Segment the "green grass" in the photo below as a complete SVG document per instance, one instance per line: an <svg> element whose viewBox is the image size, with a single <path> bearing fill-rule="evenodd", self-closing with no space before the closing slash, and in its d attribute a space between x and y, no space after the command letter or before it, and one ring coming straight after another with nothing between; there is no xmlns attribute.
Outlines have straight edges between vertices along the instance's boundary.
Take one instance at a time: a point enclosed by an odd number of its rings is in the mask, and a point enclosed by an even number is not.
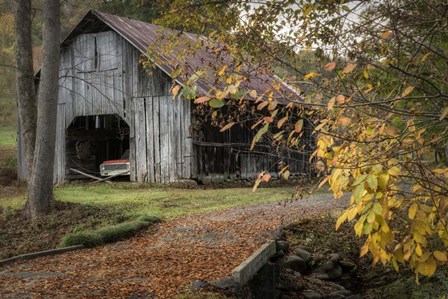
<svg viewBox="0 0 448 299"><path fill-rule="evenodd" d="M66 185L55 189L55 197L60 201L93 206L115 210L126 216L152 215L164 218L170 218L189 213L196 213L211 210L222 209L235 206L260 203L274 202L289 199L295 188L290 187L274 188L260 188L254 194L250 188L212 189L207 190L197 189L173 189L160 187L156 188L139 188L133 187L128 183L120 183L113 186L103 185L88 186L76 185ZM25 196L0 199L0 207L16 210L23 208L25 201Z"/></svg>
<svg viewBox="0 0 448 299"><path fill-rule="evenodd" d="M21 210L24 206L26 196L25 192L21 196L0 198L0 237L0 259L31 252L49 249L59 246L64 236L69 235L62 245L82 243L88 246L94 246L126 237L142 228L140 221L152 221L147 215L167 219L187 214L251 204L280 201L290 198L295 188L290 187L276 188L259 188L255 194L250 188L208 189L177 189L159 186L150 188L149 186L137 187L130 183L117 183L112 186L106 185L66 185L55 189L55 197L54 208L48 216L34 222L25 220L21 216Z"/></svg>
<svg viewBox="0 0 448 299"><path fill-rule="evenodd" d="M16 128L12 127L0 127L0 148L8 148L15 147L16 145Z"/></svg>

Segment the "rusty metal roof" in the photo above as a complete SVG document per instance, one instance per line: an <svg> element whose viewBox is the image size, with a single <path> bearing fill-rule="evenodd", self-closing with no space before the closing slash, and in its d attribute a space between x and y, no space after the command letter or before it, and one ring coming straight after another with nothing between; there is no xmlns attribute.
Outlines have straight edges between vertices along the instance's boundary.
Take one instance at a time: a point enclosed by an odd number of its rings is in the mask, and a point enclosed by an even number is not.
<svg viewBox="0 0 448 299"><path fill-rule="evenodd" d="M92 32L104 30L108 27L119 34L143 54L152 60L161 69L167 74L172 77L174 71L180 67L183 71L183 76L176 77L176 81L181 85L185 84L192 75L200 71L202 75L196 81L196 96L209 95L214 88L222 88L225 84L216 74L224 65L228 65L230 70L235 71L232 64L234 57L224 51L219 51L216 41L212 47L210 41L204 37L194 34L168 29L160 26L105 13L91 10L83 19L67 36L62 44L69 42L73 37L84 32ZM294 91L273 74L253 65L240 65L238 72L247 78L239 87L244 90L256 90L259 95L270 91L274 91L274 97L281 102L290 97L299 97ZM281 83L278 91L273 88L277 83ZM151 47L152 54L148 56L148 51Z"/></svg>

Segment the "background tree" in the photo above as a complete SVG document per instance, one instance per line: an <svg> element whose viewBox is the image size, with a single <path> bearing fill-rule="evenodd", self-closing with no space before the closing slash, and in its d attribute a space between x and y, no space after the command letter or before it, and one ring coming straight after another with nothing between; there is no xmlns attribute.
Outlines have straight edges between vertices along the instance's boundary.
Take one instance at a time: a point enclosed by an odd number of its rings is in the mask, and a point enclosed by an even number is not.
<svg viewBox="0 0 448 299"><path fill-rule="evenodd" d="M448 201L448 171L446 160L448 137L448 83L447 4L440 0L359 2L311 1L198 1L178 0L161 21L167 24L194 24L195 29L209 37L203 43L220 57L225 50L232 59L210 67L209 73L213 72L218 77L215 88L201 101L215 119L222 115L227 122L214 121L225 130L244 119L223 114L222 104L214 105L216 99L228 106L241 106L258 120L254 142L267 135L279 145L299 150L304 120L312 123L317 141L315 169L321 174L320 187L327 182L338 199L346 192L351 192L350 205L338 220L337 227L346 220L354 224L355 233L366 240L360 254L372 253L375 262L392 263L398 271L399 263L407 263L419 275L431 276L438 266L447 262L448 235L447 218ZM277 71L290 88L303 93L301 97L290 97L290 104L279 106L277 96L280 89L277 78L272 78L272 88L259 95L254 91L241 89L242 82L251 78L238 66L249 63L260 71ZM302 68L303 51L312 53L315 65ZM226 13L213 13L223 6L238 20L229 22ZM258 105L250 110L242 99L252 97ZM209 31L208 24L219 24ZM309 87L303 91L304 82ZM434 160L434 152L440 159Z"/></svg>
<svg viewBox="0 0 448 299"><path fill-rule="evenodd" d="M45 0L43 6L43 29L42 33L43 49L43 61L36 106L36 99L34 83L34 74L32 57L32 43L31 0L17 0L16 23L17 100L19 109L18 113L21 125L21 132L24 142L28 176L28 198L25 209L25 214L33 219L42 216L50 210L50 206L53 195L53 173L54 149L56 130L56 113L58 92L60 25L60 0Z"/></svg>

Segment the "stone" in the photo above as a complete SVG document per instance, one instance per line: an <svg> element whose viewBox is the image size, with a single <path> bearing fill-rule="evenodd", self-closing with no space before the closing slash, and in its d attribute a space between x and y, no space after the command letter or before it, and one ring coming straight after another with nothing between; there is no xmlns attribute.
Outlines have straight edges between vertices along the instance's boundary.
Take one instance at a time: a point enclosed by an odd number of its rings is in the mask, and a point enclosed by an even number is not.
<svg viewBox="0 0 448 299"><path fill-rule="evenodd" d="M281 249L280 251L276 251L272 256L270 259L275 261L277 259L286 255L285 254Z"/></svg>
<svg viewBox="0 0 448 299"><path fill-rule="evenodd" d="M298 284L290 282L281 282L277 287L277 289L288 292L289 291L295 292L300 291L303 287Z"/></svg>
<svg viewBox="0 0 448 299"><path fill-rule="evenodd" d="M208 286L208 283L204 281L200 280L199 280L192 282L192 283L190 287L190 290L193 291L198 291Z"/></svg>
<svg viewBox="0 0 448 299"><path fill-rule="evenodd" d="M325 296L325 299L343 299L347 297L348 296L352 295L351 291L347 290L337 290L339 291L335 291Z"/></svg>
<svg viewBox="0 0 448 299"><path fill-rule="evenodd" d="M293 255L288 255L290 256L285 256L279 259L278 262L282 267L286 268L291 269L300 273L303 274L306 272L307 268L307 263L301 258L297 256Z"/></svg>
<svg viewBox="0 0 448 299"><path fill-rule="evenodd" d="M344 272L349 272L357 268L356 264L353 262L349 260L341 260L339 263L341 266Z"/></svg>
<svg viewBox="0 0 448 299"><path fill-rule="evenodd" d="M290 244L286 241L278 240L280 241L276 241L276 250L279 251L287 252L289 248Z"/></svg>
<svg viewBox="0 0 448 299"><path fill-rule="evenodd" d="M311 274L311 277L321 280L330 280L330 279L329 275L325 273L316 272Z"/></svg>
<svg viewBox="0 0 448 299"><path fill-rule="evenodd" d="M343 273L342 271L342 267L339 265L335 265L335 267L330 270L326 272L329 276L331 280L333 280L337 279L341 277Z"/></svg>
<svg viewBox="0 0 448 299"><path fill-rule="evenodd" d="M318 293L318 292L313 290L307 289L308 290L304 290L302 293L303 298L310 299L321 299L323 298L322 294Z"/></svg>
<svg viewBox="0 0 448 299"><path fill-rule="evenodd" d="M339 284L329 281L328 280L325 284L333 289L338 291L341 290L346 290L346 288Z"/></svg>
<svg viewBox="0 0 448 299"><path fill-rule="evenodd" d="M359 294L356 294L346 297L346 299L363 299L363 296Z"/></svg>
<svg viewBox="0 0 448 299"><path fill-rule="evenodd" d="M335 263L330 260L320 267L315 270L314 269L314 273L322 273L327 274L330 280L334 280L339 278L341 277L343 273L342 271L342 267L338 264ZM322 279L324 278L319 278Z"/></svg>
<svg viewBox="0 0 448 299"><path fill-rule="evenodd" d="M231 277L228 277L209 282L210 285L220 289L229 289L236 288L239 286L237 282L232 278Z"/></svg>
<svg viewBox="0 0 448 299"><path fill-rule="evenodd" d="M330 255L330 259L328 259L334 263L339 262L341 260L341 256L339 254L335 253Z"/></svg>
<svg viewBox="0 0 448 299"><path fill-rule="evenodd" d="M312 251L310 247L303 245L298 245L294 248L299 248L308 252L311 252Z"/></svg>
<svg viewBox="0 0 448 299"><path fill-rule="evenodd" d="M295 254L307 262L307 263L311 261L312 259L312 254L309 252L299 247L296 247L294 250Z"/></svg>

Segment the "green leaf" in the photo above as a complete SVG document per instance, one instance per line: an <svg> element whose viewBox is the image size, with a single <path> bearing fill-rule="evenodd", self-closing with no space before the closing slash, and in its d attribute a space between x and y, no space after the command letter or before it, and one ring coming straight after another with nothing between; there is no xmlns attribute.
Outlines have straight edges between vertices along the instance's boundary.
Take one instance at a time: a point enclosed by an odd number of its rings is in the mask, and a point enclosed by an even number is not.
<svg viewBox="0 0 448 299"><path fill-rule="evenodd" d="M255 143L257 143L268 130L269 128L269 124L271 123L266 123L257 133L254 137L252 141L252 143L250 149L252 150L255 145Z"/></svg>
<svg viewBox="0 0 448 299"><path fill-rule="evenodd" d="M363 182L367 177L367 174L362 174L364 175L359 176L352 185L352 186L356 186Z"/></svg>
<svg viewBox="0 0 448 299"><path fill-rule="evenodd" d="M361 201L363 194L365 190L365 188L364 184L357 185L353 193L354 198L356 203L359 203Z"/></svg>
<svg viewBox="0 0 448 299"><path fill-rule="evenodd" d="M378 181L376 175L372 174L371 174L367 177L367 181L368 185L372 190L376 191L378 186Z"/></svg>
<svg viewBox="0 0 448 299"><path fill-rule="evenodd" d="M376 216L374 212L372 211L370 212L369 213L367 217L367 222L371 224L372 223L375 221Z"/></svg>
<svg viewBox="0 0 448 299"><path fill-rule="evenodd" d="M380 215L382 214L382 207L380 203L375 203L373 207L373 210L375 214Z"/></svg>
<svg viewBox="0 0 448 299"><path fill-rule="evenodd" d="M185 85L187 86L184 86L180 94L185 98L188 99L195 99L196 97L196 87L192 87Z"/></svg>
<svg viewBox="0 0 448 299"><path fill-rule="evenodd" d="M213 108L220 108L224 106L224 101L216 99L213 99L209 101L209 105Z"/></svg>

